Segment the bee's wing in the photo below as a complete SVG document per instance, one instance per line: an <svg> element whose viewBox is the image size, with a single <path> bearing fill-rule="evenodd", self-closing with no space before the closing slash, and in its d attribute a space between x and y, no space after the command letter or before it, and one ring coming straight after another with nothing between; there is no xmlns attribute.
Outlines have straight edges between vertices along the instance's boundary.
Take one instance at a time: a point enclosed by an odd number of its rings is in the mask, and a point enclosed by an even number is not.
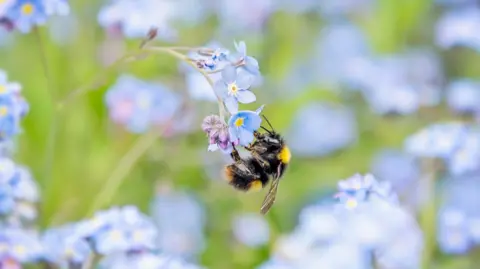
<svg viewBox="0 0 480 269"><path fill-rule="evenodd" d="M277 171L277 173L272 181L270 188L262 204L261 209L261 214L265 215L270 209L273 205L275 201L277 193L280 180L279 176L281 171Z"/></svg>

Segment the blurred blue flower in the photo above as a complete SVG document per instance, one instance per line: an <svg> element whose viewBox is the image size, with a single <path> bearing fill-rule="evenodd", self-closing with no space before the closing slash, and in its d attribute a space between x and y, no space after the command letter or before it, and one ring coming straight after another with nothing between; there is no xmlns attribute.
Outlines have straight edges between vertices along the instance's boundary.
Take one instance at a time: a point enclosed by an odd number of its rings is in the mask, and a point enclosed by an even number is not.
<svg viewBox="0 0 480 269"><path fill-rule="evenodd" d="M447 90L447 101L450 108L456 112L461 113L470 113L475 114L480 113L480 83L469 79L460 79L450 83Z"/></svg>
<svg viewBox="0 0 480 269"><path fill-rule="evenodd" d="M480 171L480 129L476 128L477 129L470 129L466 135L461 142L459 146L453 154L447 160L447 165L449 172L453 175L459 175L476 172Z"/></svg>
<svg viewBox="0 0 480 269"><path fill-rule="evenodd" d="M398 150L388 149L383 149L374 156L372 163L372 173L378 179L390 182L398 194L407 194L411 192L411 189L420 178L420 168L415 158Z"/></svg>
<svg viewBox="0 0 480 269"><path fill-rule="evenodd" d="M233 221L232 230L235 237L241 243L251 247L256 247L261 246L267 244L270 236L270 231L268 223L262 215L256 214L243 214L235 217Z"/></svg>
<svg viewBox="0 0 480 269"><path fill-rule="evenodd" d="M231 116L228 123L229 129L230 141L234 142L238 141L239 145L248 146L254 139L253 132L260 128L261 122L262 120L258 112L250 111L241 111Z"/></svg>
<svg viewBox="0 0 480 269"><path fill-rule="evenodd" d="M5 215L11 212L13 209L15 205L15 200L12 192L11 187L5 184L0 184L0 215Z"/></svg>
<svg viewBox="0 0 480 269"><path fill-rule="evenodd" d="M290 147L293 153L299 156L313 157L320 156L324 156L348 146L355 142L357 138L357 129L355 116L351 110L343 106L326 103L311 103L302 107L294 117L293 122L286 134L286 137L289 142Z"/></svg>
<svg viewBox="0 0 480 269"><path fill-rule="evenodd" d="M162 125L172 118L175 113L179 108L181 103L181 99L179 95L166 89L160 84L151 83L142 81L132 76L122 74L114 85L110 87L105 96L105 101L108 108L111 119L115 122L126 126L129 131L136 133L146 132L149 128Z"/></svg>
<svg viewBox="0 0 480 269"><path fill-rule="evenodd" d="M7 13L9 9L15 2L15 0L5 0L0 3L0 18L3 18Z"/></svg>
<svg viewBox="0 0 480 269"><path fill-rule="evenodd" d="M9 258L20 263L29 263L37 261L41 259L43 253L43 249L39 239L36 233L30 231L14 228L0 227L0 260L8 259Z"/></svg>
<svg viewBox="0 0 480 269"><path fill-rule="evenodd" d="M204 205L195 197L188 193L171 190L167 187L158 190L150 206L150 212L158 230L158 243L159 249L162 253L185 259L194 259L201 253L205 246L205 236L204 234L206 222Z"/></svg>
<svg viewBox="0 0 480 269"><path fill-rule="evenodd" d="M41 25L46 22L47 16L44 4L42 0L17 0L13 6L9 10L6 16L10 20L11 20L15 27L17 29L21 32L26 33L30 32L33 27L37 25Z"/></svg>
<svg viewBox="0 0 480 269"><path fill-rule="evenodd" d="M202 267L194 264L188 263L180 259L161 254L157 254L146 252L140 252L142 253L122 254L113 254L105 257L100 261L99 268L104 269L129 269L133 268L152 269L206 269Z"/></svg>
<svg viewBox="0 0 480 269"><path fill-rule="evenodd" d="M443 208L439 213L438 229L437 234L437 239L439 246L443 252L451 254L464 254L470 250L473 245L473 243L469 235L468 230L467 217L460 211L456 210L452 208Z"/></svg>
<svg viewBox="0 0 480 269"><path fill-rule="evenodd" d="M466 137L468 130L467 126L461 123L452 122L452 123L442 123L430 125L407 138L404 145L406 152L415 156L420 157L443 158L448 158L457 150L459 146Z"/></svg>
<svg viewBox="0 0 480 269"><path fill-rule="evenodd" d="M320 6L319 10L322 16L329 18L335 18L340 17L344 15L365 13L366 12L373 8L376 1L374 0L347 0L341 1L329 0L319 1L318 4Z"/></svg>
<svg viewBox="0 0 480 269"><path fill-rule="evenodd" d="M238 102L246 104L254 102L257 98L255 96L249 89L252 84L253 77L251 75L244 73L237 73L237 69L232 66L228 66L223 69L222 74L222 79L215 83L215 91L217 95L221 97L226 106L230 113L234 114L238 112Z"/></svg>
<svg viewBox="0 0 480 269"><path fill-rule="evenodd" d="M8 82L6 73L2 70L0 70L0 141L9 140L15 135L21 132L20 122L29 110L28 104L25 100L21 94L21 88L20 84L13 82Z"/></svg>
<svg viewBox="0 0 480 269"><path fill-rule="evenodd" d="M81 238L75 236L76 224L71 224L56 228L52 228L44 232L42 239L42 243L44 247L44 258L51 263L55 264L63 268L69 265L74 265L78 266L84 263L92 252L88 243L85 239Z"/></svg>
<svg viewBox="0 0 480 269"><path fill-rule="evenodd" d="M436 42L438 46L447 49L456 46L463 46L478 50L480 50L480 38L477 33L480 26L480 10L473 5L451 10L441 17L437 23L436 30Z"/></svg>
<svg viewBox="0 0 480 269"><path fill-rule="evenodd" d="M261 33L266 21L273 11L275 3L275 0L261 0L251 1L253 0L238 1L220 0L222 1L217 1L215 6L217 15L219 19L219 31L222 36L236 36L244 34L250 35Z"/></svg>
<svg viewBox="0 0 480 269"><path fill-rule="evenodd" d="M59 15L64 16L69 14L70 12L70 7L68 1L69 0L42 0L43 3L45 8L45 13L50 16L51 15Z"/></svg>

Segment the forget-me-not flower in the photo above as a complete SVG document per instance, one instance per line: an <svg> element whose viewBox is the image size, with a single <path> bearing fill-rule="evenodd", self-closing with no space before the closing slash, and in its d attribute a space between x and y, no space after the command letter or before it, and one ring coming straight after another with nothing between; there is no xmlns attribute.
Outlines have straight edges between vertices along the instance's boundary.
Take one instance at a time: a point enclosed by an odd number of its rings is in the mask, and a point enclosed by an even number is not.
<svg viewBox="0 0 480 269"><path fill-rule="evenodd" d="M463 46L472 48L480 51L480 38L478 34L478 30L480 26L480 9L474 5L452 10L447 13L438 21L436 29L436 43L441 47L447 49L456 46Z"/></svg>
<svg viewBox="0 0 480 269"><path fill-rule="evenodd" d="M52 228L46 231L45 232L42 237L42 241L44 248L44 258L48 261L62 267L62 268L72 264L78 266L84 263L92 252L92 251L86 239L75 236L75 230L77 226L76 224L70 224L56 228Z"/></svg>
<svg viewBox="0 0 480 269"><path fill-rule="evenodd" d="M247 55L247 50L246 45L244 41L240 41L239 43L235 42L235 47L237 51L236 53L230 55L230 61L234 64L240 64L240 67L245 70L249 73L253 75L258 76L260 75L259 65L257 60L253 57Z"/></svg>
<svg viewBox="0 0 480 269"><path fill-rule="evenodd" d="M0 226L0 260L10 258L20 263L29 263L38 261L42 258L43 250L40 240L35 232L21 229L17 228L13 228L5 227Z"/></svg>
<svg viewBox="0 0 480 269"><path fill-rule="evenodd" d="M450 108L456 112L461 113L468 113L475 114L480 112L480 83L469 79L459 79L461 80L456 80L450 83L447 90L447 102Z"/></svg>
<svg viewBox="0 0 480 269"><path fill-rule="evenodd" d="M254 136L253 132L260 128L261 122L262 120L258 112L250 111L240 111L233 115L232 115L228 123L229 127L230 140L234 142L238 141L239 145L247 146L254 140Z"/></svg>
<svg viewBox="0 0 480 269"><path fill-rule="evenodd" d="M42 0L17 0L16 2L9 10L7 17L14 25L18 30L24 33L28 33L34 26L43 24L46 22L47 16L44 4Z"/></svg>
<svg viewBox="0 0 480 269"><path fill-rule="evenodd" d="M252 84L253 77L247 73L243 73L239 72L236 68L232 66L228 66L223 69L222 74L222 79L216 82L215 87L215 91L217 95L221 97L230 113L235 114L238 110L238 102L246 104L254 102L257 98L255 96L249 89Z"/></svg>
<svg viewBox="0 0 480 269"><path fill-rule="evenodd" d="M270 235L270 231L268 223L262 215L256 214L243 214L235 217L233 221L233 226L232 230L235 237L238 241L248 246L252 247L256 247L264 245L268 242Z"/></svg>

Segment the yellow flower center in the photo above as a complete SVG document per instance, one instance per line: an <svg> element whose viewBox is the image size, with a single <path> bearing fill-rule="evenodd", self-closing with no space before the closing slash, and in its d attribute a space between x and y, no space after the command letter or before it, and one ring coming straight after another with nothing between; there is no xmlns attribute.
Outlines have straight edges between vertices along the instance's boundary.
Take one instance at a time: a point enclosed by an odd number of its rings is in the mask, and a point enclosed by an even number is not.
<svg viewBox="0 0 480 269"><path fill-rule="evenodd" d="M5 86L4 85L0 85L0 94L2 94L6 92L7 90ZM0 0L0 4L1 2L3 0Z"/></svg>
<svg viewBox="0 0 480 269"><path fill-rule="evenodd" d="M16 254L20 256L21 255L25 254L26 250L26 248L24 246L18 245L14 247L13 250Z"/></svg>
<svg viewBox="0 0 480 269"><path fill-rule="evenodd" d="M357 207L358 203L355 199L348 199L346 202L346 207L350 209L352 209L356 207Z"/></svg>
<svg viewBox="0 0 480 269"><path fill-rule="evenodd" d="M25 15L31 15L34 11L35 8L34 7L31 3L25 3L21 8L21 12Z"/></svg>
<svg viewBox="0 0 480 269"><path fill-rule="evenodd" d="M8 108L4 106L0 107L0 115L1 117L5 116L8 112Z"/></svg>
<svg viewBox="0 0 480 269"><path fill-rule="evenodd" d="M239 118L235 120L234 124L236 127L240 127L243 126L244 122L244 118Z"/></svg>
<svg viewBox="0 0 480 269"><path fill-rule="evenodd" d="M228 87L228 93L231 95L236 95L238 91L238 87L234 81L233 83L229 84Z"/></svg>

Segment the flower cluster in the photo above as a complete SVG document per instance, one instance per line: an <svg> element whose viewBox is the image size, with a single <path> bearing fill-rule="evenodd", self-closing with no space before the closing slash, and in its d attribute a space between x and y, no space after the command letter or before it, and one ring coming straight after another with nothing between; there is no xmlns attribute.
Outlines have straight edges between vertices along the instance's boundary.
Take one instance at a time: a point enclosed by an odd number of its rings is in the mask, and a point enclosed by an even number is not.
<svg viewBox="0 0 480 269"><path fill-rule="evenodd" d="M217 97L221 102L220 106L221 112L225 107L231 116L227 124L220 116L212 115L205 118L202 124L203 131L206 132L209 138L209 150L213 151L219 148L228 153L232 151L232 146L236 145L247 146L254 140L254 133L260 126L262 120L260 116L263 106L255 111L238 111L239 103L247 104L254 102L257 98L249 89L260 76L258 61L254 58L247 55L246 46L244 42L235 43L236 52L232 53L224 48L210 49L201 49L193 59L199 68L216 72L221 72L221 75L215 83L213 89Z"/></svg>
<svg viewBox="0 0 480 269"><path fill-rule="evenodd" d="M5 0L0 3L0 19L7 27L17 29L21 32L25 33L30 32L33 27L46 23L48 17L54 15L67 15L71 11L67 0Z"/></svg>
<svg viewBox="0 0 480 269"><path fill-rule="evenodd" d="M340 204L322 203L308 206L301 211L298 225L292 233L281 238L277 243L274 255L271 259L259 267L260 269L281 268L371 268L373 262L382 268L419 268L420 259L423 246L422 234L414 218L396 202L396 195L389 191L388 184L379 182L371 175L356 175L339 183L339 192Z"/></svg>
<svg viewBox="0 0 480 269"><path fill-rule="evenodd" d="M432 158L439 158L445 161L448 171L453 175L461 175L479 171L480 167L479 159L480 157L480 130L477 126L453 122L455 123L440 123L431 125L410 136L405 142L405 148L407 152L417 157Z"/></svg>
<svg viewBox="0 0 480 269"><path fill-rule="evenodd" d="M473 2L472 4L457 8L447 12L437 23L436 36L436 42L438 46L447 49L457 46L462 46L471 48L476 50L480 50L480 38L477 33L477 30L480 26L480 10Z"/></svg>
<svg viewBox="0 0 480 269"><path fill-rule="evenodd" d="M480 211L477 205L480 201L478 194L480 190L479 178L477 174L472 176L459 177L445 181L442 188L443 203L438 215L437 241L441 250L446 253L453 254L464 254L480 244Z"/></svg>
<svg viewBox="0 0 480 269"><path fill-rule="evenodd" d="M21 84L14 82L9 82L7 78L7 73L0 69L0 141L4 142L10 140L14 136L21 132L20 122L28 112L29 108L28 104L25 100L21 94Z"/></svg>
<svg viewBox="0 0 480 269"><path fill-rule="evenodd" d="M157 83L146 82L129 75L121 75L114 85L110 87L105 96L105 101L109 110L109 114L112 120L116 123L124 125L130 131L136 133L141 133L146 131L155 126L161 126L167 123L175 114L180 107L182 102L181 97L177 94L169 90L162 85Z"/></svg>

